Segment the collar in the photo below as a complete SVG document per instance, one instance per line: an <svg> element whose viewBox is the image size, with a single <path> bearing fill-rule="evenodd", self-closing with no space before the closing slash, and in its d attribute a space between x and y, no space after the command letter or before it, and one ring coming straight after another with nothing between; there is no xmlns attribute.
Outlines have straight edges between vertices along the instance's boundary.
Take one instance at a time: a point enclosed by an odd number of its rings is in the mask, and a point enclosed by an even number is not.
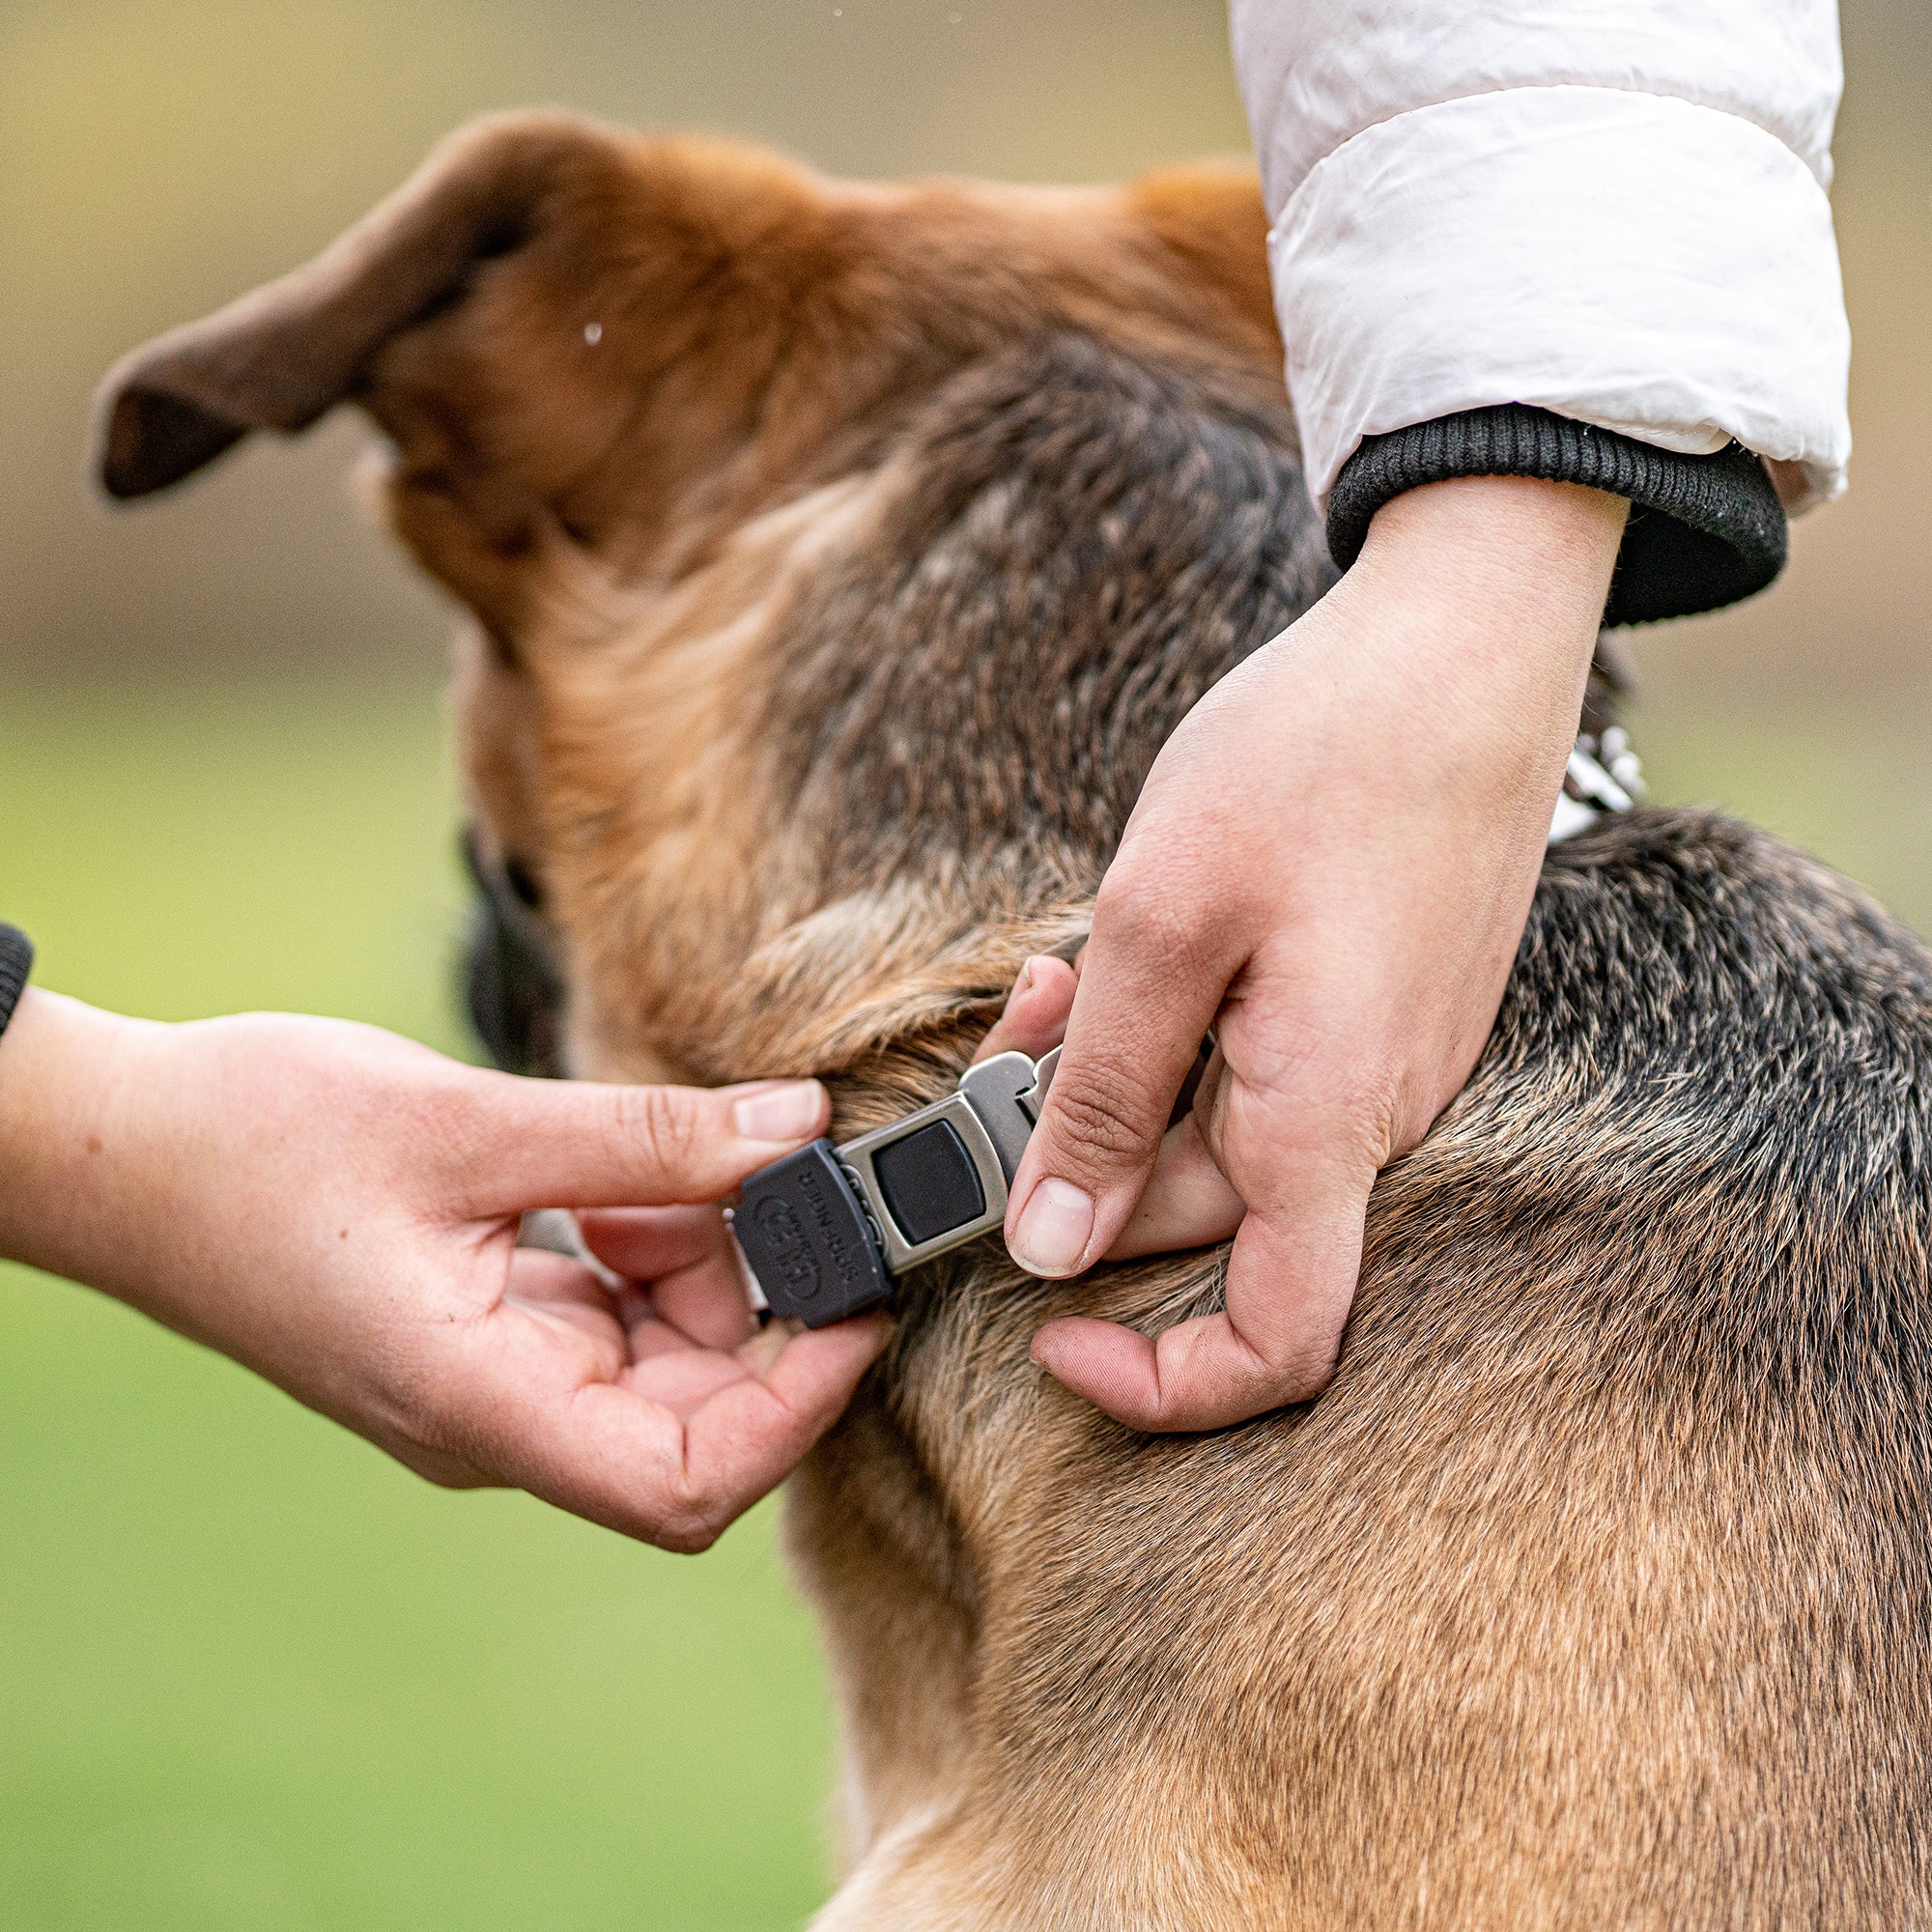
<svg viewBox="0 0 1932 1932"><path fill-rule="evenodd" d="M746 1178L739 1203L725 1212L749 1271L754 1308L816 1328L888 1301L902 1272L1002 1225L1011 1182L1059 1062L1057 1046L1036 1062L1021 1052L1006 1052L968 1067L952 1094L883 1127L838 1145L823 1138Z"/></svg>
<svg viewBox="0 0 1932 1932"><path fill-rule="evenodd" d="M1037 1062L1011 1051L968 1067L955 1092L903 1118L841 1145L823 1138L750 1176L728 1219L747 1268L754 1307L818 1328L890 1300L901 1273L1002 1224L1012 1179L1058 1065L1058 1047ZM1640 766L1620 727L1578 735L1570 754L1548 838L1552 846L1596 824L1605 814L1630 811L1643 789Z"/></svg>
<svg viewBox="0 0 1932 1932"><path fill-rule="evenodd" d="M1630 748L1628 736L1620 726L1610 726L1598 737L1587 732L1578 734L1569 757L1562 788L1557 799L1548 843L1553 846L1595 825L1605 814L1630 811L1645 792L1640 761Z"/></svg>

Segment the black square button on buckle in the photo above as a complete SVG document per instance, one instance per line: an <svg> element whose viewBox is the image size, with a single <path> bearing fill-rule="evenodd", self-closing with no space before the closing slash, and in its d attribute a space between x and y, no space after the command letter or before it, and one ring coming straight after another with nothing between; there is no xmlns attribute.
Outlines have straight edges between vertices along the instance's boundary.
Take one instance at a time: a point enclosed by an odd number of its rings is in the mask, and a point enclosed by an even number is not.
<svg viewBox="0 0 1932 1932"><path fill-rule="evenodd" d="M1057 1047L1037 1063L1021 1052L1000 1054L968 1069L955 1092L901 1120L838 1146L824 1138L751 1175L729 1219L763 1302L772 1314L820 1328L889 1300L898 1274L1003 1224L1009 1187L1058 1064Z"/></svg>

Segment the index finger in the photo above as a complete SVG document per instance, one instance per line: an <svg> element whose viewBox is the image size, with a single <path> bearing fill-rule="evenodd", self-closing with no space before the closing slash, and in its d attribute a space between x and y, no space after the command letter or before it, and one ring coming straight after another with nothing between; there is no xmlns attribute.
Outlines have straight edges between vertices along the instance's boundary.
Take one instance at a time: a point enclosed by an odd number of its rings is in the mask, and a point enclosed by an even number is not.
<svg viewBox="0 0 1932 1932"><path fill-rule="evenodd" d="M467 1070L463 1108L446 1131L460 1171L455 1189L460 1209L475 1215L504 1214L539 1208L615 1208L703 1204L725 1196L749 1174L822 1132L830 1119L830 1098L818 1081L763 1082L717 1090L542 1080Z"/></svg>
<svg viewBox="0 0 1932 1932"><path fill-rule="evenodd" d="M1224 932L1196 923L1181 909L1163 911L1132 883L1111 895L1103 885L1052 1089L1014 1180L1006 1236L1014 1260L1037 1275L1059 1277L1079 1273L1104 1253L1124 1227L1149 1179L1175 1102L1239 962Z"/></svg>

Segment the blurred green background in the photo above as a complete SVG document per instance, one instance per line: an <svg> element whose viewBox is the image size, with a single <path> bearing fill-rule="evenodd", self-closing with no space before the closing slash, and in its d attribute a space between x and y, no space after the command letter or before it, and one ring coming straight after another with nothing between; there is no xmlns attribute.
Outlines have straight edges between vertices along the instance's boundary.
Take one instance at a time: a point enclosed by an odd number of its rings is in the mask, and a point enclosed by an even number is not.
<svg viewBox="0 0 1932 1932"><path fill-rule="evenodd" d="M704 126L767 139L838 172L1093 180L1245 142L1218 0L447 0L0 1L0 910L36 932L47 984L163 1018L267 1006L354 1014L465 1051L449 992L458 904L440 676L446 614L353 508L342 480L364 433L346 418L293 445L253 444L179 497L110 516L81 481L91 388L117 353L304 258L400 179L446 128L485 107L555 101L635 124ZM809 1621L786 1590L765 1509L697 1561L639 1549L518 1498L437 1493L242 1373L73 1289L0 1269L0 1925L41 1928L784 1927L822 1897L830 1725ZM1845 14L1849 83L1836 197L1857 341L1855 493L1801 526L1785 582L1746 609L1644 637L1639 740L1662 796L1726 803L1821 851L1932 930L1932 534L1925 504L1932 391L1932 10L1859 0Z"/></svg>

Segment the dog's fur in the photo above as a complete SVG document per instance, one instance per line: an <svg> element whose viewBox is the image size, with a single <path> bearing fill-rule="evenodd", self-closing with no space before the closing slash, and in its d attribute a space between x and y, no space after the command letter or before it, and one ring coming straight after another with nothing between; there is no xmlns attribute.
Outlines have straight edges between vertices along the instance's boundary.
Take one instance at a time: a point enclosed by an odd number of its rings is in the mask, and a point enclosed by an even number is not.
<svg viewBox="0 0 1932 1932"><path fill-rule="evenodd" d="M1207 1437L1137 1438L1032 1370L1028 1340L1046 1316L1078 1307L1154 1328L1215 1302L1219 1253L1140 1262L1058 1285L1022 1278L989 1239L911 1279L890 1352L790 1488L790 1547L823 1619L844 1724L847 1876L823 1927L1904 1926L1931 1916L1928 1232L1932 1232L1932 960L1843 881L1752 830L1704 813L1651 810L1551 853L1492 1040L1463 1095L1375 1191L1360 1293L1334 1385L1317 1404ZM500 1057L605 1077L828 1076L843 1135L949 1087L1027 954L1075 938L1151 755L1199 694L1324 590L1331 572L1296 469L1251 178L1200 170L1105 191L835 185L755 153L531 117L474 128L315 265L135 356L110 383L103 476L120 496L168 484L257 424L295 429L353 396L394 442L384 497L402 538L477 617L461 668L461 728L482 867L504 909L474 988ZM516 968L531 945L549 956L535 998ZM561 998L555 1047L531 1028Z"/></svg>

